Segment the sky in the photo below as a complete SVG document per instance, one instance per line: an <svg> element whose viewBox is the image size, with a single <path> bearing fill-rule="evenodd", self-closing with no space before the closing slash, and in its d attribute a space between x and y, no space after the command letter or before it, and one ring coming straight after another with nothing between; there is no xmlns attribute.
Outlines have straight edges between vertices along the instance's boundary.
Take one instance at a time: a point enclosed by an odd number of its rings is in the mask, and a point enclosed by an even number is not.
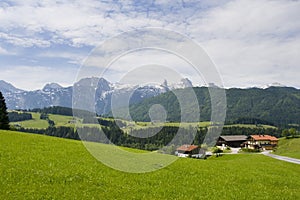
<svg viewBox="0 0 300 200"><path fill-rule="evenodd" d="M276 82L289 86L300 88L299 76L300 72L300 0L219 0L185 1L168 0L164 1L138 0L134 1L120 0L107 1L87 0L46 0L42 1L34 0L1 0L0 8L0 79L11 83L15 86L22 89L31 90L42 88L46 83L55 82L65 86L72 85L77 78L78 73L89 56L93 55L93 50L111 38L125 32L151 27L160 28L176 32L186 36L201 46L215 65L225 87L247 87L260 86ZM204 80L199 80L186 63L179 61L172 56L159 52L148 51L143 57L147 57L150 61L154 59L165 60L162 64L175 69L184 77L190 78L196 84L202 84ZM120 59L119 64L115 69L110 71L109 77L111 82L118 82L125 68L129 68L136 63L144 64L137 60L142 57L130 55L126 58Z"/></svg>

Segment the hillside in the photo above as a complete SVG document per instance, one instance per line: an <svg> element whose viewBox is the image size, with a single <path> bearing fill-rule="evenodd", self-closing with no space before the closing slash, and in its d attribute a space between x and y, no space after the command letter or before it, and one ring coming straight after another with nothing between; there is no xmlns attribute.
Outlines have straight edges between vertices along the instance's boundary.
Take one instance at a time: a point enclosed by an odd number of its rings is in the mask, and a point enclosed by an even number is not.
<svg viewBox="0 0 300 200"><path fill-rule="evenodd" d="M226 122L233 122L241 118L254 118L266 121L276 125L296 124L300 124L300 90L294 88L282 87L272 87L265 89L252 88L250 89L226 89L227 103L227 111ZM169 92L144 100L137 104L131 105L130 112L134 121L149 121L150 119L148 113L150 107L155 104L161 104L166 110L168 114L167 121L180 121L180 107L177 99L173 92ZM204 87L196 87L194 90L199 102L199 106L201 111L201 121L210 121L211 105L208 89ZM195 105L187 105L191 113L193 112ZM180 90L175 91L184 96L185 89Z"/></svg>
<svg viewBox="0 0 300 200"><path fill-rule="evenodd" d="M284 156L296 158L300 159L300 138L289 139L281 138L279 141L279 145L277 151L276 149L275 154Z"/></svg>
<svg viewBox="0 0 300 200"><path fill-rule="evenodd" d="M21 197L25 199L219 199L220 195L224 199L249 199L249 194L256 199L300 199L299 165L284 162L260 155L227 155L217 158L213 157L207 160L180 159L171 165L153 173L135 174L125 173L106 167L91 156L80 141L69 140L51 137L7 131L0 131L0 199L17 199ZM99 144L102 149L110 149L107 145Z"/></svg>

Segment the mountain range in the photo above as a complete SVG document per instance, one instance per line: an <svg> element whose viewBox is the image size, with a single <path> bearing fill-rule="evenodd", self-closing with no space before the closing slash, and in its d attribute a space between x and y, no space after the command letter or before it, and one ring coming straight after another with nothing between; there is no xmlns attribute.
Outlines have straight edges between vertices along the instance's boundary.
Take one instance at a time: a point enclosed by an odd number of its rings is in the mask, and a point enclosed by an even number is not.
<svg viewBox="0 0 300 200"><path fill-rule="evenodd" d="M162 105L165 109L167 113L167 121L181 121L181 109L177 97L174 95L175 89L178 96L186 96L185 93L192 88L198 98L198 102L192 102L187 105L188 113L193 116L195 106L199 106L201 113L201 121L209 121L211 113L211 103L209 91L207 87L194 87L189 79L182 79L178 84L168 84L166 80L162 84L150 85L132 85L116 83L111 83L103 78L84 78L69 87L63 87L56 83L46 84L43 89L32 91L27 91L16 88L11 84L4 81L0 81L0 90L6 99L7 107L12 110L17 109L29 109L49 107L53 106L72 107L72 102L76 104L76 100L72 99L74 91L79 92L84 98L87 91L91 90L95 95L94 110L101 115L112 116L111 105L114 98L121 99L113 106L118 110L119 116L122 116L122 109L127 106L124 102L126 98L130 96L129 101L129 111L133 120L138 121L150 121L149 111L151 107L156 104ZM289 87L277 83L261 88L250 88L244 89L234 88L226 89L227 106L226 121L233 122L241 118L252 118L265 120L274 124L300 124L300 90L295 88ZM124 119L128 116L128 110L125 109ZM88 110L83 107L76 106L76 108ZM193 104L198 103L198 105Z"/></svg>
<svg viewBox="0 0 300 200"><path fill-rule="evenodd" d="M182 79L179 83L173 84L168 84L166 80L162 84L142 85L144 86L136 85L132 85L117 83L111 83L103 78L97 78L93 77L91 78L85 78L78 81L73 86L63 87L56 83L52 83L46 84L41 90L28 91L22 90L15 87L11 84L0 79L0 90L3 94L6 100L7 107L12 110L19 109L29 109L49 107L53 106L72 107L72 101L74 86L79 92L80 90L84 93L87 89L94 88L95 90L95 108L97 114L103 114L108 113L111 109L111 100L113 95L119 96L126 94L132 94L130 100L130 104L139 102L144 99L164 93L174 89L192 87L194 87L189 79Z"/></svg>

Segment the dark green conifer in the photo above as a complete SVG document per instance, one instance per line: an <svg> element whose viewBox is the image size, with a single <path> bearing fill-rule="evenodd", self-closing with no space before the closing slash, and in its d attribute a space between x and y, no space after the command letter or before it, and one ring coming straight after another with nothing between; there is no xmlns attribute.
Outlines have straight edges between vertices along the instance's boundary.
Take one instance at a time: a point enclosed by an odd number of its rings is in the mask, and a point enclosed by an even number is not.
<svg viewBox="0 0 300 200"><path fill-rule="evenodd" d="M0 129L9 130L10 126L9 125L9 121L7 109L6 105L5 100L1 92L0 93Z"/></svg>

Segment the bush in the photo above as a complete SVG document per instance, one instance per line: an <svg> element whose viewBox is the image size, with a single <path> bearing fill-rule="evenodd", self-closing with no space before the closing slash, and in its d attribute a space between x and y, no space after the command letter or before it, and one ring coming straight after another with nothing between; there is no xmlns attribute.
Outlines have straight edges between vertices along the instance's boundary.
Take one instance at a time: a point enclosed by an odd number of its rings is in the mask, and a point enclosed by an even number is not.
<svg viewBox="0 0 300 200"><path fill-rule="evenodd" d="M258 149L256 149L242 148L243 153L244 152L251 153L257 153L262 151Z"/></svg>
<svg viewBox="0 0 300 200"><path fill-rule="evenodd" d="M218 147L214 147L212 151L212 153L216 154L217 157L221 155L222 152L223 154L223 150L219 149Z"/></svg>

